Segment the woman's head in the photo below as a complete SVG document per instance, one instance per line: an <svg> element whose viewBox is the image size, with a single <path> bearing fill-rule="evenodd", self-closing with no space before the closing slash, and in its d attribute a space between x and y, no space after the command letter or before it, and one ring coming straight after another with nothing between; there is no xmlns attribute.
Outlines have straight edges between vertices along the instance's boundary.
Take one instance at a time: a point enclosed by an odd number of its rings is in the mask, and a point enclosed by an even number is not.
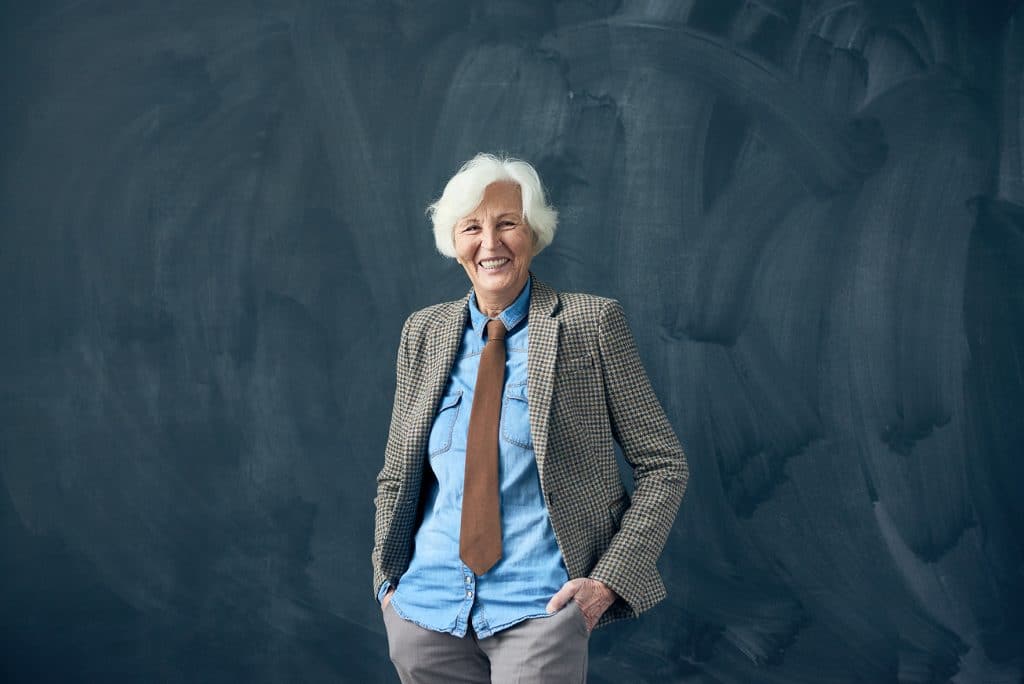
<svg viewBox="0 0 1024 684"><path fill-rule="evenodd" d="M447 184L441 198L427 209L434 223L435 242L440 252L457 260L470 278L483 311L492 312L508 305L521 290L529 276L529 265L533 257L551 242L557 222L557 212L546 203L540 180L533 167L524 161L485 154L479 154L463 166Z"/></svg>
<svg viewBox="0 0 1024 684"><path fill-rule="evenodd" d="M458 258L455 243L455 232L456 224L475 210L484 198L485 189L494 182L508 181L518 185L521 202L521 218L533 235L534 245L530 257L535 256L552 242L557 225L557 211L547 204L540 178L534 168L527 162L509 157L501 157L481 152L465 163L446 185L441 197L426 209L432 220L436 247L441 254L451 258Z"/></svg>

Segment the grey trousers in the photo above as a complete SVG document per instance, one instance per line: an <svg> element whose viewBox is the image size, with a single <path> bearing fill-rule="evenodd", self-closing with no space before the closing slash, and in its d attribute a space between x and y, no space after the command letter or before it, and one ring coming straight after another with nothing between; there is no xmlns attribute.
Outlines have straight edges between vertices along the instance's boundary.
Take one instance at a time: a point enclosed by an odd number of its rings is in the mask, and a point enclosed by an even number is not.
<svg viewBox="0 0 1024 684"><path fill-rule="evenodd" d="M552 616L528 619L480 640L471 626L464 638L424 628L399 616L389 602L383 609L390 657L403 684L584 684L586 679L590 633L581 610L575 600L570 600L566 606Z"/></svg>

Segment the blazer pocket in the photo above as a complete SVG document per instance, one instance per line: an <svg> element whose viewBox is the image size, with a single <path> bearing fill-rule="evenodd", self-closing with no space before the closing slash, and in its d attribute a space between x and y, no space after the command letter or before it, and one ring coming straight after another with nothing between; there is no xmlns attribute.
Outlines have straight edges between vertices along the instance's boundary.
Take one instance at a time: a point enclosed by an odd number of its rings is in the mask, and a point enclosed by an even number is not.
<svg viewBox="0 0 1024 684"><path fill-rule="evenodd" d="M455 390L454 392L444 397L433 423L428 442L428 452L430 456L435 456L446 452L451 449L453 430L461 408L462 390Z"/></svg>
<svg viewBox="0 0 1024 684"><path fill-rule="evenodd" d="M582 355L569 358L564 361L559 361L559 367L562 372L569 373L583 371L594 368L594 362L590 353L586 353Z"/></svg>

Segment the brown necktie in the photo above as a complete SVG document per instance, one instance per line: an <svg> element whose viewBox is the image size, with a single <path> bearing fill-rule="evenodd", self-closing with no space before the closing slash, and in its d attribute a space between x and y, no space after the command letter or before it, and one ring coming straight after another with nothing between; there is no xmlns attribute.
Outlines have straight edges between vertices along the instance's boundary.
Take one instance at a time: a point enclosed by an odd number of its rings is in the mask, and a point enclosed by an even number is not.
<svg viewBox="0 0 1024 684"><path fill-rule="evenodd" d="M467 438L460 538L460 557L475 574L482 575L500 559L502 551L498 465L498 427L500 418L506 354L505 343L506 328L500 319L487 322L487 340L480 361L473 399Z"/></svg>

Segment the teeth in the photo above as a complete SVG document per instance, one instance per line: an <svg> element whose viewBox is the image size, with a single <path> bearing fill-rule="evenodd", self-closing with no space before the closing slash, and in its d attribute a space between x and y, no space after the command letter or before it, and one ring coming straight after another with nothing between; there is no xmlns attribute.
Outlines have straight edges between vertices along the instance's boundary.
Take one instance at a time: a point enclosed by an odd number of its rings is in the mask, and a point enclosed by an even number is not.
<svg viewBox="0 0 1024 684"><path fill-rule="evenodd" d="M497 259L485 260L480 263L485 268L495 268L500 266L504 264L509 259L505 258L499 258Z"/></svg>

